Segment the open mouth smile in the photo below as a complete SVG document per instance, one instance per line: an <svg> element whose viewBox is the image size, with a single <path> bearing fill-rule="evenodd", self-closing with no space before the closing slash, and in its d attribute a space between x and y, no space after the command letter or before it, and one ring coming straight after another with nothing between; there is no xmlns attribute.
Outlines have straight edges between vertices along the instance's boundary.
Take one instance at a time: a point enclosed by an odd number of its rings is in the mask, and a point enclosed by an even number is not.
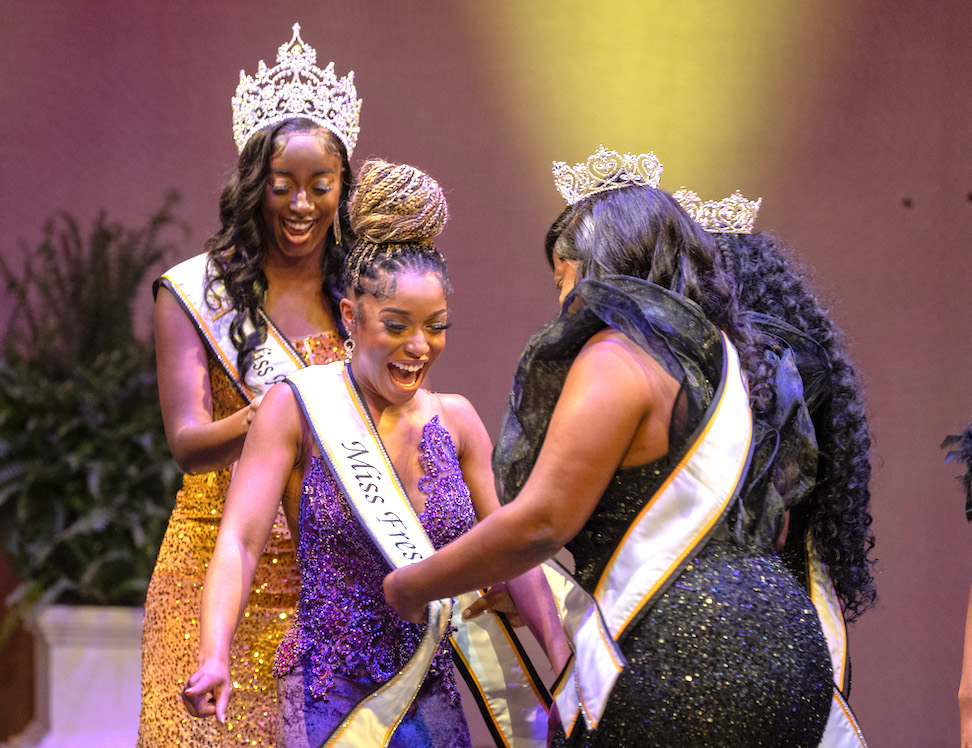
<svg viewBox="0 0 972 748"><path fill-rule="evenodd" d="M400 386L405 387L412 387L416 386L422 371L425 367L425 362L418 362L411 364L400 362L391 362L388 367L391 377L394 382Z"/></svg>
<svg viewBox="0 0 972 748"><path fill-rule="evenodd" d="M291 235L297 237L302 237L309 233L317 220L307 220L283 219L283 224L287 232Z"/></svg>

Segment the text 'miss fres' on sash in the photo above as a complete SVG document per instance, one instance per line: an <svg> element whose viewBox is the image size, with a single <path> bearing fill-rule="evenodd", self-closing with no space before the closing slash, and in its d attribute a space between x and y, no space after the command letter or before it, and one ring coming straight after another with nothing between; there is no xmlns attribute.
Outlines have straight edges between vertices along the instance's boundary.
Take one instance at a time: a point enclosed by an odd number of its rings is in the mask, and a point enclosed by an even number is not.
<svg viewBox="0 0 972 748"><path fill-rule="evenodd" d="M435 601L429 604L427 628L420 645L405 668L356 705L323 745L352 748L363 745L386 746L413 702L425 678L440 640L454 627L458 630L450 639L461 671L469 684L497 743L512 748L539 748L546 745L548 696L508 625L493 613L484 614L466 623L459 612L473 602L480 593L468 593L460 597L454 614L452 599ZM320 451L357 518L391 567L396 569L431 556L435 551L398 477L348 367L343 361L309 368L291 374L286 380L294 391Z"/></svg>

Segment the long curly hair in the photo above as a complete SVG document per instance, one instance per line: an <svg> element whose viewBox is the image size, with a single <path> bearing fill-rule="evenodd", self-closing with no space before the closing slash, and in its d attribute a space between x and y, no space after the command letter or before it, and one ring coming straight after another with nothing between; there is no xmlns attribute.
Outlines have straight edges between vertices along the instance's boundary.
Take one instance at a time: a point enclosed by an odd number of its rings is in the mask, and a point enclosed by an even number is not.
<svg viewBox="0 0 972 748"><path fill-rule="evenodd" d="M291 136L298 134L315 134L319 139L326 152L338 156L342 164L342 183L337 214L342 242L337 242L331 230L327 232L321 262L321 280L323 295L343 337L339 305L341 295L340 278L347 247L354 239L349 221L347 205L354 178L344 146L334 134L307 118L290 118L256 133L249 140L240 155L236 172L223 190L220 201L220 229L205 244L210 259L207 297L212 308L219 309L222 301L212 293L214 284L221 281L234 315L230 325L231 338L237 353L237 366L241 378L252 364L254 350L267 339L267 324L258 311L266 299L268 284L263 268L267 253L267 231L261 210L269 179L271 157L282 150ZM248 335L243 328L248 320L255 329Z"/></svg>
<svg viewBox="0 0 972 748"><path fill-rule="evenodd" d="M778 318L808 335L826 350L832 367L831 397L812 415L818 441L819 453L817 480L809 505L809 527L816 546L830 574L849 620L854 620L876 602L876 590L868 555L874 545L869 506L870 440L860 384L845 350L841 333L813 292L804 274L788 256L774 237L765 233L748 234L719 234L716 239L724 264L736 278L740 307Z"/></svg>
<svg viewBox="0 0 972 748"><path fill-rule="evenodd" d="M552 225L545 242L548 262L553 263L553 257L579 263L578 278L598 278L611 274L627 275L649 281L681 295L696 303L712 323L724 331L739 352L741 365L750 386L750 398L754 413L763 413L775 407L775 390L772 383L776 364L766 353L764 338L739 312L734 279L722 266L713 239L693 221L669 193L649 187L633 186L595 194L566 209Z"/></svg>
<svg viewBox="0 0 972 748"><path fill-rule="evenodd" d="M342 284L349 298L365 293L379 299L395 293L395 276L406 270L423 273L430 272L437 277L445 294L451 292L446 260L432 243L448 221L448 209L445 197L437 182L427 174L410 165L389 163L380 159L371 159L361 167L358 184L350 200L349 213L357 241L347 258Z"/></svg>

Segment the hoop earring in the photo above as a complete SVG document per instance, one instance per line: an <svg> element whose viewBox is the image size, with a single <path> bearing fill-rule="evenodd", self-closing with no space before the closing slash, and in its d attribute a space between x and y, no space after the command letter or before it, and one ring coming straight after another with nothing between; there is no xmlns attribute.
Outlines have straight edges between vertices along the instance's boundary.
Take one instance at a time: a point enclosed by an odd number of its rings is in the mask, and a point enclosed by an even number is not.
<svg viewBox="0 0 972 748"><path fill-rule="evenodd" d="M334 217L332 221L332 228L335 241L339 246L342 242L342 235L340 223L340 217L339 212L336 212Z"/></svg>
<svg viewBox="0 0 972 748"><path fill-rule="evenodd" d="M345 357L344 359L345 363L350 364L353 354L355 347L355 341L351 337L347 337L344 342Z"/></svg>

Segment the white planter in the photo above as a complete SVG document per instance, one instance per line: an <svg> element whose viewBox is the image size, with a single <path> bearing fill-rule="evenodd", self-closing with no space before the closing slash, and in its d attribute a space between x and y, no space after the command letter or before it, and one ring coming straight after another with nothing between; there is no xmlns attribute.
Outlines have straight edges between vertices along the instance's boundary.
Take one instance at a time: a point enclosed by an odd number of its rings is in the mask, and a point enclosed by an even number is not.
<svg viewBox="0 0 972 748"><path fill-rule="evenodd" d="M35 715L30 725L7 744L12 748L130 748L136 743L140 705L140 647L144 609L138 608L99 606L49 606L43 610L34 622L35 650Z"/></svg>

